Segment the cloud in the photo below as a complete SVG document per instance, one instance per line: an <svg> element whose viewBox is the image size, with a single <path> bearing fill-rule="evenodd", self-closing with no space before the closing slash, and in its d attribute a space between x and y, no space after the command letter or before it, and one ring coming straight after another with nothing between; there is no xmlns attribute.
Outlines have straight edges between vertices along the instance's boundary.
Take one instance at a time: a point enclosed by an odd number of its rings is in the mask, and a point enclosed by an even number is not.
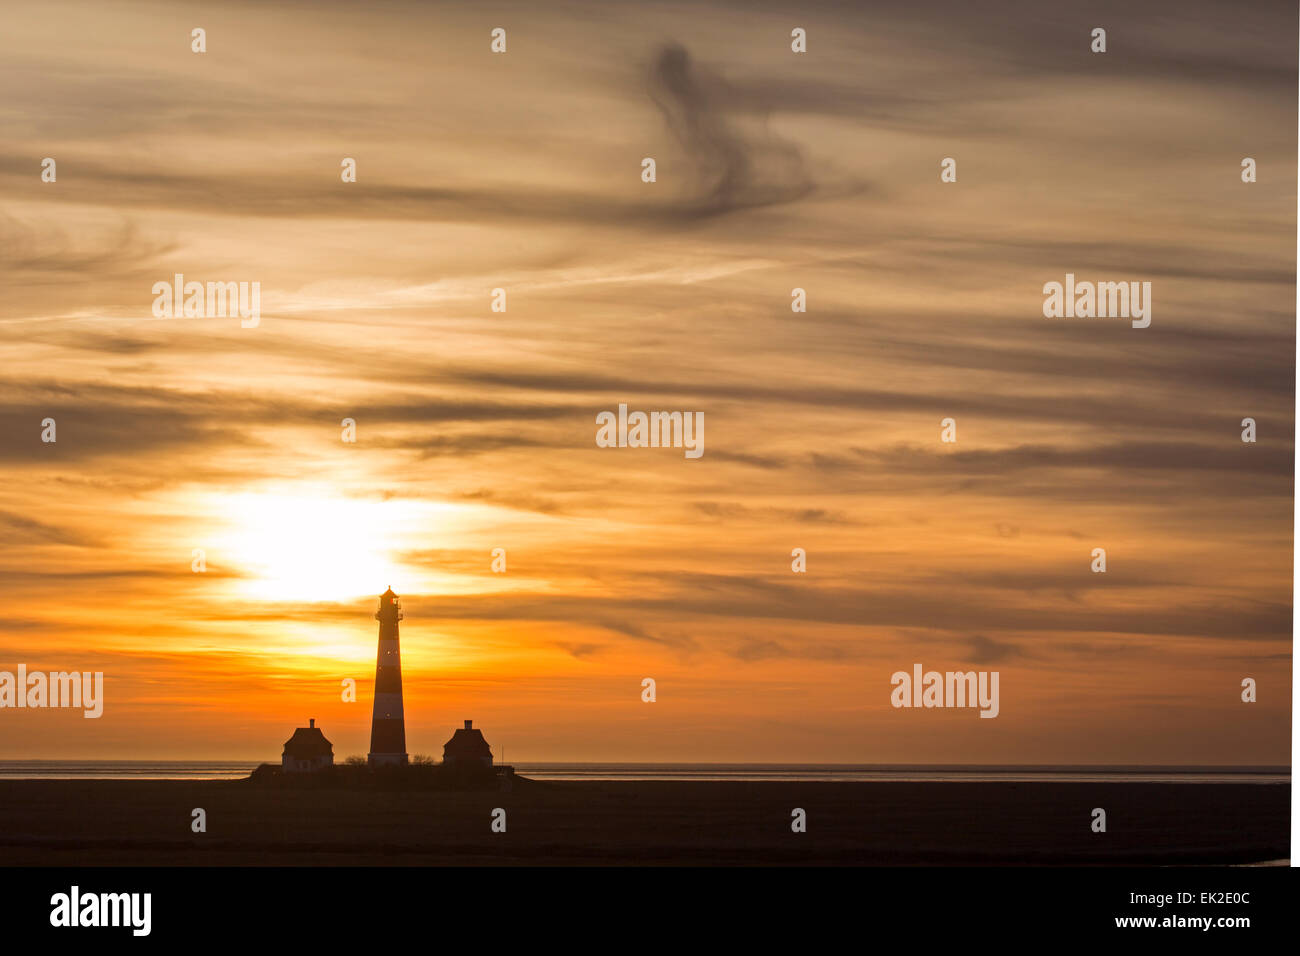
<svg viewBox="0 0 1300 956"><path fill-rule="evenodd" d="M880 469L890 474L911 473L922 476L992 476L1003 480L1035 470L1070 469L1123 470L1130 474L1141 472L1228 472L1235 476L1253 476L1285 479L1293 473L1290 443L1256 448L1241 442L1235 423L1225 423L1219 442L1131 441L1070 446L1024 444L1001 448L940 450L931 446L900 445L885 449L853 448L842 454L815 453L811 460L822 471Z"/></svg>
<svg viewBox="0 0 1300 956"><path fill-rule="evenodd" d="M968 639L971 647L970 661L975 664L994 664L1003 663L1019 658L1025 657L1026 653L1020 645L1011 642L999 641L980 635L973 635Z"/></svg>
<svg viewBox="0 0 1300 956"><path fill-rule="evenodd" d="M740 520L766 522L779 521L806 524L817 524L822 523L842 525L853 521L845 512L816 508L749 507L735 502L692 501L692 507L707 516L730 522Z"/></svg>
<svg viewBox="0 0 1300 956"><path fill-rule="evenodd" d="M744 662L753 662L772 659L799 659L823 662L837 662L847 660L854 656L851 649L842 645L798 639L782 642L769 639L750 639L726 650L729 655Z"/></svg>
<svg viewBox="0 0 1300 956"><path fill-rule="evenodd" d="M176 250L177 242L144 236L137 223L126 219L102 237L80 235L74 238L66 231L47 224L37 226L20 220L11 215L0 213L0 275L10 287L20 283L41 286L72 283L85 283L110 278L144 275L162 257Z"/></svg>
<svg viewBox="0 0 1300 956"><path fill-rule="evenodd" d="M30 544L53 544L83 546L91 544L93 539L84 533L53 525L9 511L0 511L0 529L21 539Z"/></svg>
<svg viewBox="0 0 1300 956"><path fill-rule="evenodd" d="M699 191L694 199L696 212L703 217L714 216L744 208L792 202L810 194L814 188L800 149L772 134L742 134L725 115L728 91L725 82L694 65L685 48L674 43L663 47L655 58L649 73L649 92L692 164Z"/></svg>
<svg viewBox="0 0 1300 956"><path fill-rule="evenodd" d="M580 660L588 658L593 656L603 649L604 645L589 643L555 642L555 646L563 650L575 658Z"/></svg>
<svg viewBox="0 0 1300 956"><path fill-rule="evenodd" d="M934 588L903 587L892 581L864 588L794 585L773 577L698 573L648 578L656 586L637 584L635 579L621 581L620 596L587 596L575 594L513 593L467 596L449 595L431 602L432 613L441 620L605 622L604 627L632 637L681 646L706 646L705 639L666 638L635 622L653 622L658 629L676 622L692 621L692 630L713 627L703 622L722 618L759 624L795 623L808 628L818 625L900 628L965 633L977 619L986 631L1101 633L1242 640L1288 640L1291 633L1291 609L1285 592L1213 595L1196 586L1186 595L1163 592L1159 603L1136 610L1119 602L1072 606L1064 619L1059 598L1050 595L991 605L986 594L959 588L947 588L943 602L936 602ZM1085 568L1079 578L1091 580Z"/></svg>

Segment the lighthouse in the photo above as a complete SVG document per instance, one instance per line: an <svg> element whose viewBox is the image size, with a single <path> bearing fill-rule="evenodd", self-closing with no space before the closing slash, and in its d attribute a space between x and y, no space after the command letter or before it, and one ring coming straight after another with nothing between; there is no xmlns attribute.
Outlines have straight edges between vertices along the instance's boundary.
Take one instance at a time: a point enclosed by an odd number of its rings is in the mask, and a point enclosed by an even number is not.
<svg viewBox="0 0 1300 956"><path fill-rule="evenodd" d="M370 766L407 765L403 708L398 623L402 618L400 599L389 587L380 598L375 618L379 621L379 630L371 740L368 762Z"/></svg>

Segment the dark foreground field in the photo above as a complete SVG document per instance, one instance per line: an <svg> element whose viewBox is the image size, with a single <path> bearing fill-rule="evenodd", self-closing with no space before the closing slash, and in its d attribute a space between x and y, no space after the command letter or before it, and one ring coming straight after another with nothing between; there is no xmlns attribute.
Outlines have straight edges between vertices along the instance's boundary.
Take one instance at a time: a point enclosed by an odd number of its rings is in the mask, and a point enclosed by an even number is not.
<svg viewBox="0 0 1300 956"><path fill-rule="evenodd" d="M1195 864L1259 862L1287 857L1289 786L1272 784L1014 783L556 782L522 784L510 793L357 792L260 789L241 782L76 781L0 781L0 865L130 865L743 864ZM1089 826L1094 806L1107 810L1108 833L1092 833ZM790 832L791 809L807 810L807 833ZM191 833L191 810L207 810L207 833ZM491 832L491 814L497 806L506 810L507 833Z"/></svg>

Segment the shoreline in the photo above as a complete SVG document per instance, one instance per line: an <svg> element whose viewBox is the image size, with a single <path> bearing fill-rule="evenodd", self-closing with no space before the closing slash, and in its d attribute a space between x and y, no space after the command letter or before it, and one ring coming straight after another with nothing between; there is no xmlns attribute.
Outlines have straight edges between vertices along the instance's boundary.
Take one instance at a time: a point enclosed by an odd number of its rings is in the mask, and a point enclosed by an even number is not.
<svg viewBox="0 0 1300 956"><path fill-rule="evenodd" d="M630 782L672 781L689 782L847 782L976 783L1059 782L1234 783L1291 783L1290 767L1269 765L1236 767L1223 766L1023 765L772 764L754 763L602 763L544 762L515 766L517 777L538 781ZM263 764L279 765L279 761L218 760L208 761L166 760L0 760L0 781L64 780L209 781L236 781L246 779Z"/></svg>

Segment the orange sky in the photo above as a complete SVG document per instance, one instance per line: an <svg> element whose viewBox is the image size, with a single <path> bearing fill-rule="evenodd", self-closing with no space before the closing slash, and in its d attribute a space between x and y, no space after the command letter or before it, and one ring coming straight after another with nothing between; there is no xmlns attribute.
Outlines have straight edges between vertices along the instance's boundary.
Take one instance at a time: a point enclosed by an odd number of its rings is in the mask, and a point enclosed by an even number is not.
<svg viewBox="0 0 1300 956"><path fill-rule="evenodd" d="M0 758L275 758L294 727L315 716L340 757L367 751L380 591L401 593L408 750L433 755L466 717L511 761L1286 764L1289 752L1296 169L1294 7L1260 4L1249 19L1188 3L1143 14L1103 4L1111 52L1088 53L1088 24L1025 3L994 17L965 7L729 5L328 5L52 3L7 9L0 50L0 668L104 670L105 714L0 710ZM889 675L915 664L1001 671L1001 714L891 709ZM1041 286L1065 276L1153 283L1153 324L1043 318ZM704 412L706 450L596 448L596 414L618 407ZM261 282L261 320L153 317L151 287L178 272L190 279ZM790 53L791 27L808 29L809 53ZM1259 182L1240 182L1241 157L1258 159ZM939 443L941 418L958 420L957 444ZM944 156L958 159L958 183L939 183ZM1259 421L1258 444L1239 441L1244 416ZM1239 702L1245 676L1259 681L1259 703ZM508 53L488 51L495 26L508 29ZM340 182L341 158L357 159L358 182ZM808 550L808 573L790 572L793 547ZM190 52L191 28L207 29L207 53ZM808 313L790 312L792 288L807 289ZM1107 574L1090 573L1094 547L1108 550ZM640 702L643 677L658 681L657 703ZM492 549L507 549L508 572L491 573ZM658 182L640 181L644 156L657 159ZM39 179L44 156L57 159L57 183ZM57 420L57 443L40 442L43 418ZM347 677L358 680L358 703L339 699ZM357 421L356 444L340 440L344 417ZM492 289L507 290L507 312L491 311Z"/></svg>

